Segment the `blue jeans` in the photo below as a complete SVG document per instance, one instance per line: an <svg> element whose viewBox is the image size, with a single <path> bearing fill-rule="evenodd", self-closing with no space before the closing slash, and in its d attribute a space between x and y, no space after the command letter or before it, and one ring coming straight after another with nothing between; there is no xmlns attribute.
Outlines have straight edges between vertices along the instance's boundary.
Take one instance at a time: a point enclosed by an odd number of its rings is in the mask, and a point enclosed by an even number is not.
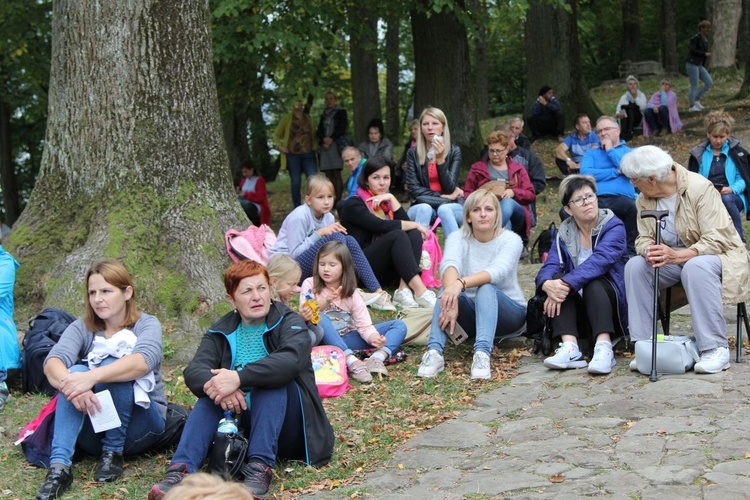
<svg viewBox="0 0 750 500"><path fill-rule="evenodd" d="M711 87L713 83L712 78L704 66L686 63L686 69L690 84L689 97L689 103L692 108L696 101L700 101L702 97ZM698 91L696 93L699 79L704 83L703 87Z"/></svg>
<svg viewBox="0 0 750 500"><path fill-rule="evenodd" d="M291 192L293 204L295 208L301 204L301 197L300 193L301 185L301 178L303 171L307 179L317 173L317 162L315 152L303 154L286 154L287 166L291 181Z"/></svg>
<svg viewBox="0 0 750 500"><path fill-rule="evenodd" d="M239 422L246 431L249 442L247 458L257 459L272 467L274 467L277 456L290 459L306 460L306 446L301 398L297 385L294 381L282 387L272 388L254 388L250 391L251 407L240 415ZM221 406L215 404L210 398L204 396L199 398L189 416L181 438L170 465L182 463L186 465L189 473L198 472L203 464L213 441L220 420L224 413Z"/></svg>
<svg viewBox="0 0 750 500"><path fill-rule="evenodd" d="M741 198L733 193L731 194L725 194L721 195L723 204L726 208L739 235L744 243L746 242L742 225L742 212L744 209L744 205Z"/></svg>
<svg viewBox="0 0 750 500"><path fill-rule="evenodd" d="M505 335L515 332L524 325L526 318L526 304L522 305L509 298L494 285L489 283L478 287L474 299L469 298L465 292L460 293L458 299L458 316L457 321L467 334L475 337L474 351L483 351L489 355L492 351L493 342L496 335ZM428 349L433 349L443 353L447 339L447 334L440 329L438 319L441 312L441 304L439 299L435 306L428 345ZM502 317L502 321L497 320Z"/></svg>
<svg viewBox="0 0 750 500"><path fill-rule="evenodd" d="M445 237L457 230L463 223L463 206L458 203L445 203L439 206L436 211L428 204L422 203L420 204L412 205L407 212L410 219L424 226L429 228L436 217L440 217Z"/></svg>
<svg viewBox="0 0 750 500"><path fill-rule="evenodd" d="M152 403L148 409L143 408L134 404L133 381L116 383L98 383L91 389L94 393L106 390L110 391L113 401L122 424L120 427L96 434L86 413L78 411L71 402L60 395L55 412L55 420L50 458L50 463L58 463L68 466L72 465L72 459L77 444L88 453L98 454L104 451L122 452L130 456L147 451L158 439L164 431L165 420L160 414L156 405ZM72 373L90 371L87 365L75 365L68 370ZM118 360L110 357L102 361L101 365L107 365Z"/></svg>
<svg viewBox="0 0 750 500"><path fill-rule="evenodd" d="M527 238L525 212L522 206L518 202L511 198L505 198L500 202L500 206L502 213L502 227L511 230L517 234L523 239Z"/></svg>
<svg viewBox="0 0 750 500"><path fill-rule="evenodd" d="M658 111L656 112L650 107L644 111L644 118L648 124L652 134L655 133L659 130L666 129L667 132L671 132L671 129L669 121L669 109L663 105L658 107Z"/></svg>
<svg viewBox="0 0 750 500"><path fill-rule="evenodd" d="M323 345L330 345L338 347L348 356L354 350L369 349L374 347L367 343L361 336L357 330L351 331L341 336L334 327L330 320L325 314L321 314L321 320L319 324L323 328L324 334L320 344ZM385 345L382 349L390 356L399 349L406 335L407 330L404 322L400 320L393 320L384 322L374 325L379 334L386 336L386 341Z"/></svg>

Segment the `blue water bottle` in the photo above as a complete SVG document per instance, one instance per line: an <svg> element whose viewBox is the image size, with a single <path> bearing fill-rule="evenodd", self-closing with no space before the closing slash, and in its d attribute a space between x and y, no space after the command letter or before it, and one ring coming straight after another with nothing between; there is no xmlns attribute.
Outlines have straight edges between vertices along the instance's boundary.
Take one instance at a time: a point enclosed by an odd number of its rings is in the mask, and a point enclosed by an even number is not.
<svg viewBox="0 0 750 500"><path fill-rule="evenodd" d="M227 435L232 434L237 434L238 430L237 422L233 414L229 409L224 412L224 417L220 420L217 431L218 433Z"/></svg>

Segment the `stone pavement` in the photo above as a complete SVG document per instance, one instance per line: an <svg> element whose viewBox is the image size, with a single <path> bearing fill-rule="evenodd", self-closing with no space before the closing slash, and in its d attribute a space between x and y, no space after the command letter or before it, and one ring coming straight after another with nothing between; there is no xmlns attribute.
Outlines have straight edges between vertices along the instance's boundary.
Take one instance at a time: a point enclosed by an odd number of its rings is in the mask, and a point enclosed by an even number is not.
<svg viewBox="0 0 750 500"><path fill-rule="evenodd" d="M313 495L320 498L344 498L356 491L361 499L463 499L508 498L565 500L586 497L634 499L689 499L750 498L750 452L748 433L750 426L750 360L737 364L732 353L731 369L715 375L661 375L656 383L650 383L647 376L628 371L629 358L618 356L618 363L610 376L589 376L586 370L555 371L544 368L541 355L522 358L517 376L500 389L478 396L472 408L453 419L415 436L401 447L386 466L366 475L361 484ZM734 307L726 309L727 319L733 321ZM730 337L734 335L734 324L727 324Z"/></svg>

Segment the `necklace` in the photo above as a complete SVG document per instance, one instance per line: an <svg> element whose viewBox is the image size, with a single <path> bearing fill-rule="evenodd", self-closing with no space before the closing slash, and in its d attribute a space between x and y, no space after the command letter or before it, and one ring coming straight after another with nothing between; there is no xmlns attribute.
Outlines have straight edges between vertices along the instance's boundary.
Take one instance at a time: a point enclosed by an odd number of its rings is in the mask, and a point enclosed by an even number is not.
<svg viewBox="0 0 750 500"><path fill-rule="evenodd" d="M265 331L266 327L265 321L255 325L246 325L243 320L240 323L240 329L243 336L249 341L254 340L257 336Z"/></svg>

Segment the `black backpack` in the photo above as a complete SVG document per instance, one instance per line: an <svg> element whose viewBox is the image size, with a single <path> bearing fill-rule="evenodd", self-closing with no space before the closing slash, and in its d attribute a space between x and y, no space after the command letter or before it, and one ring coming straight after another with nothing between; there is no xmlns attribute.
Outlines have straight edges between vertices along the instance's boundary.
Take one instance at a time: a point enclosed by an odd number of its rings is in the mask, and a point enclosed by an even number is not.
<svg viewBox="0 0 750 500"><path fill-rule="evenodd" d="M43 363L51 348L56 344L67 327L77 318L61 309L51 308L46 308L34 318L29 321L29 328L23 339L23 368L22 372L24 392L42 392L52 396L56 390L50 385L43 371Z"/></svg>
<svg viewBox="0 0 750 500"><path fill-rule="evenodd" d="M547 228L541 232L534 242L530 251L530 259L531 263L543 263L546 259L546 254L548 254L558 231L554 222L551 222ZM534 251L536 247L537 253L537 259L534 258L535 253Z"/></svg>

